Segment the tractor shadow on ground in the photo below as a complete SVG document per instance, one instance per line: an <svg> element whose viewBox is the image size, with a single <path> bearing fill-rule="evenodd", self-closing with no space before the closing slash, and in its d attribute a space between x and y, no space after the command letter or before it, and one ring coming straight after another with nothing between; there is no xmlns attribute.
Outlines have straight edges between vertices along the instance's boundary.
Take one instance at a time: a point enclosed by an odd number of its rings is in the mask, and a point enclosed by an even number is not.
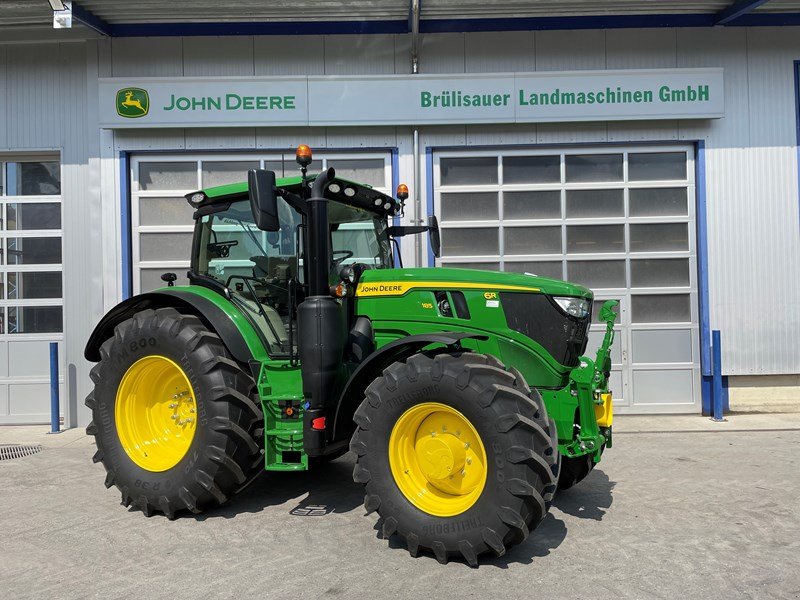
<svg viewBox="0 0 800 600"><path fill-rule="evenodd" d="M511 563L531 564L535 558L547 556L565 540L568 532L567 523L558 517L559 512L583 519L601 520L613 501L613 490L616 484L601 470L596 468L580 483L571 489L557 493L550 510L543 521L524 543L512 548L504 556L485 560L485 564L505 568Z"/></svg>
<svg viewBox="0 0 800 600"><path fill-rule="evenodd" d="M305 495L290 511L290 515L316 517L334 513L346 513L363 505L364 494L362 485L354 483L352 476L354 459L348 454L343 457L309 471L293 472L264 472L247 488L224 505L194 517L199 521L217 518L234 518L241 513L258 513L271 506L276 506Z"/></svg>

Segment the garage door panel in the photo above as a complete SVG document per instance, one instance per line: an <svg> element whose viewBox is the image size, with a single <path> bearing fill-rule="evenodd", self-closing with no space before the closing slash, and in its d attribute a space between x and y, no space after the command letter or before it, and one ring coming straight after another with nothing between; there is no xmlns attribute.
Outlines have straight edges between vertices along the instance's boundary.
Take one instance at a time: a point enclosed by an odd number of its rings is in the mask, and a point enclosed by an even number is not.
<svg viewBox="0 0 800 600"><path fill-rule="evenodd" d="M441 264L465 263L498 265L501 270L562 279L590 287L596 294L587 356L594 356L605 329L598 323L600 308L607 297L621 301L612 356L614 367L611 377L616 403L628 412L664 412L676 407L681 411L700 407L696 254L694 211L693 148L674 145L548 149L539 147L449 150L434 155L434 202L446 238L452 226L470 232L457 252L469 252L470 260L460 260L445 242ZM456 194L480 193L492 205L483 208L465 203L460 213L451 203ZM472 235L479 231L483 239L492 238L485 254L481 254ZM499 248L495 249L493 236L487 230L499 231ZM501 212L495 217L495 194L499 194Z"/></svg>
<svg viewBox="0 0 800 600"><path fill-rule="evenodd" d="M694 405L693 374L692 369L680 370L633 370L632 375L632 393L633 405L670 404Z"/></svg>

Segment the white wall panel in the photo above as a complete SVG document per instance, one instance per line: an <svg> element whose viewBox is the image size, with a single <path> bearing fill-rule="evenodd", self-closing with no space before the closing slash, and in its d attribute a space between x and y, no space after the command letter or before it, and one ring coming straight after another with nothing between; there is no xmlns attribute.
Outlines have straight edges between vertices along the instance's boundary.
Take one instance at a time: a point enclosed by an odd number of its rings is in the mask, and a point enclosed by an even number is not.
<svg viewBox="0 0 800 600"><path fill-rule="evenodd" d="M421 34L419 72L424 73L465 73L465 34L461 33ZM408 53L396 57L401 63L408 63ZM399 72L408 72L404 70Z"/></svg>
<svg viewBox="0 0 800 600"><path fill-rule="evenodd" d="M320 75L325 73L325 57L323 36L311 36L299 38L294 36L259 36L254 38L254 62L256 75Z"/></svg>
<svg viewBox="0 0 800 600"><path fill-rule="evenodd" d="M7 92L7 77L6 58L8 46L4 45L0 45L0 107L8 107ZM4 110L0 115L0 148L4 148L8 147L8 125L12 115L10 111Z"/></svg>
<svg viewBox="0 0 800 600"><path fill-rule="evenodd" d="M203 128L198 129L185 129L185 149L190 150L227 149L251 149L256 147L256 128L221 128L217 129Z"/></svg>
<svg viewBox="0 0 800 600"><path fill-rule="evenodd" d="M397 144L397 137L395 127L365 127L355 128L343 127L341 128L327 128L327 142L326 146L329 148L380 148L395 147Z"/></svg>
<svg viewBox="0 0 800 600"><path fill-rule="evenodd" d="M136 76L146 77L165 76L183 76L183 51L181 38L152 37L150 38L113 38L112 43L112 62L113 76L117 77Z"/></svg>
<svg viewBox="0 0 800 600"><path fill-rule="evenodd" d="M185 129L173 129L139 130L129 129L115 131L115 146L121 150L130 151L176 149L185 150Z"/></svg>
<svg viewBox="0 0 800 600"><path fill-rule="evenodd" d="M677 38L675 29L620 29L606 31L606 68L613 69L672 68L676 67L677 57Z"/></svg>
<svg viewBox="0 0 800 600"><path fill-rule="evenodd" d="M312 150L326 147L327 143L326 129L321 127L309 128L287 127L276 127L272 128L256 128L256 147L270 149L295 148L302 143L310 146Z"/></svg>
<svg viewBox="0 0 800 600"><path fill-rule="evenodd" d="M606 68L605 32L601 30L589 31L544 31L536 32L535 40L536 56L536 71L549 71L556 70L563 71Z"/></svg>
<svg viewBox="0 0 800 600"><path fill-rule="evenodd" d="M248 36L239 37L235 36L217 36L213 37L188 37L183 39L183 75L188 76L254 76L254 42L252 37Z"/></svg>
<svg viewBox="0 0 800 600"><path fill-rule="evenodd" d="M535 32L481 32L465 34L465 68L467 72L481 73L486 72L524 72L536 70L535 47Z"/></svg>
<svg viewBox="0 0 800 600"><path fill-rule="evenodd" d="M67 63L65 57L60 55L62 48L70 44L59 44L56 51L59 55L53 57L53 45L25 45L7 46L7 100L6 105L8 130L6 143L7 147L17 149L53 149L61 147L60 131L62 120L61 108L65 107L71 111L70 104L75 104L75 99L67 96L64 90L60 89L61 74L65 72L70 73L75 69Z"/></svg>
<svg viewBox="0 0 800 600"><path fill-rule="evenodd" d="M324 37L325 75L354 75L394 73L395 55L395 36L386 34L369 36L353 35L333 35Z"/></svg>
<svg viewBox="0 0 800 600"><path fill-rule="evenodd" d="M518 145L529 145L537 143L537 124L502 124L500 125L470 125L466 126L466 133L467 145L501 145L505 144Z"/></svg>

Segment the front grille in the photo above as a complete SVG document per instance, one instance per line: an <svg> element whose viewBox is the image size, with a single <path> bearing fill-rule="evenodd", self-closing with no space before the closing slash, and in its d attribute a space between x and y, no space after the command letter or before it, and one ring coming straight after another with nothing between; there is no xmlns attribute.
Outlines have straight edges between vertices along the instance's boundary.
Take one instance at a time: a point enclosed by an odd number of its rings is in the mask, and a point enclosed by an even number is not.
<svg viewBox="0 0 800 600"><path fill-rule="evenodd" d="M544 294L509 292L501 292L500 296L507 323L510 328L532 339L542 346L561 364L572 367L577 365L579 357L584 353L588 340L587 334L591 319L591 314L582 319L566 315Z"/></svg>

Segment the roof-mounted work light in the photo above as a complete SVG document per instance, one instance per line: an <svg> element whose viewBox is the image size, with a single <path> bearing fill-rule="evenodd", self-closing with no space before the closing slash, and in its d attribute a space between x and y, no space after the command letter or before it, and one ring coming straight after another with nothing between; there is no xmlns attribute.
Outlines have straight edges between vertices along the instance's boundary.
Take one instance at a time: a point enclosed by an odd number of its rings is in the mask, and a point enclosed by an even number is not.
<svg viewBox="0 0 800 600"><path fill-rule="evenodd" d="M72 2L68 0L49 0L50 7L53 11L53 29L66 28L71 28L72 22Z"/></svg>

